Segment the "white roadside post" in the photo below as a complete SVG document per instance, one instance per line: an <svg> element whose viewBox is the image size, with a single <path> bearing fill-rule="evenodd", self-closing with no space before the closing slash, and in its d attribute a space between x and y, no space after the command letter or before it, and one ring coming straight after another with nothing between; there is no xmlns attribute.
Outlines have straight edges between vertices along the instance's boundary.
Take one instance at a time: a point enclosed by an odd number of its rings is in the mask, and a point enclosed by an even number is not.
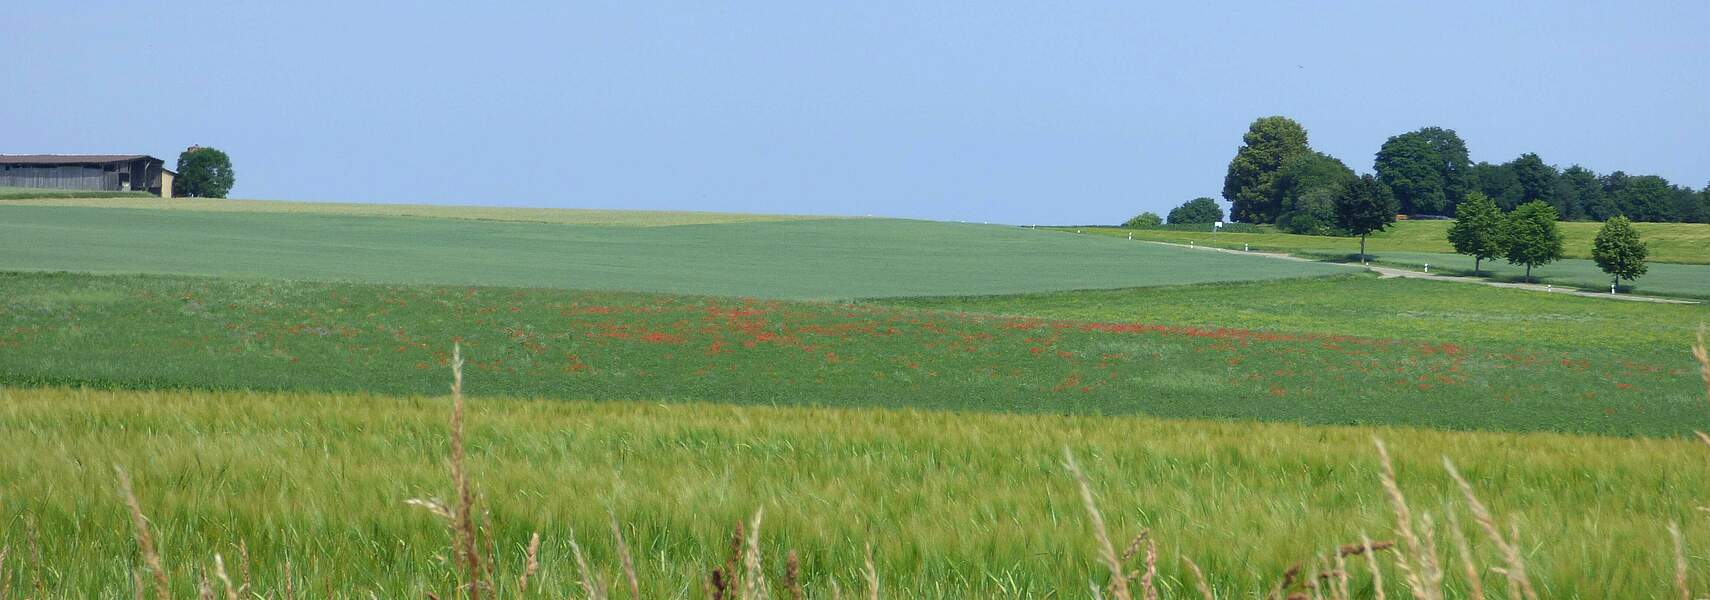
<svg viewBox="0 0 1710 600"><path fill-rule="evenodd" d="M1429 272L1429 264L1425 262L1424 267L1424 273L1428 274Z"/></svg>
<svg viewBox="0 0 1710 600"><path fill-rule="evenodd" d="M1611 295L1615 295L1617 293L1616 290L1616 284L1612 283L1611 286L1610 291Z"/></svg>
<svg viewBox="0 0 1710 600"><path fill-rule="evenodd" d="M1127 239L1129 240L1133 240L1133 235L1131 231L1129 234L1128 232Z"/></svg>
<svg viewBox="0 0 1710 600"><path fill-rule="evenodd" d="M1245 252L1250 251L1250 247L1248 243L1244 243L1243 246L1243 251Z"/></svg>

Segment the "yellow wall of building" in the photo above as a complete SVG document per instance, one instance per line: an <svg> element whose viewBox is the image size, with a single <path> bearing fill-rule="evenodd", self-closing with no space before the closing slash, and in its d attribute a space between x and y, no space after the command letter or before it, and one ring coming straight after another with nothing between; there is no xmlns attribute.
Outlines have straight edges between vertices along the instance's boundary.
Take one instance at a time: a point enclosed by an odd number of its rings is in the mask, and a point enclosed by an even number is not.
<svg viewBox="0 0 1710 600"><path fill-rule="evenodd" d="M174 174L162 170L161 174L160 197L165 198L171 198L173 195Z"/></svg>

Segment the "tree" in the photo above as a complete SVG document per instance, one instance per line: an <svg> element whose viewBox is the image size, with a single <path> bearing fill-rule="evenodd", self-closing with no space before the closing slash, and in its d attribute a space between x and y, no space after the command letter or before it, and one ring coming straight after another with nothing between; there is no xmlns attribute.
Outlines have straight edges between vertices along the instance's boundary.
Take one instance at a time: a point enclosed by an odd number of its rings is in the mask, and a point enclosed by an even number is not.
<svg viewBox="0 0 1710 600"><path fill-rule="evenodd" d="M1509 214L1505 222L1503 240L1505 254L1509 264L1526 265L1526 281L1531 282L1531 272L1533 267L1547 264L1561 258L1563 253L1563 238L1557 225L1557 213L1553 206L1545 202L1536 200L1522 205Z"/></svg>
<svg viewBox="0 0 1710 600"><path fill-rule="evenodd" d="M1465 144L1454 131L1437 127L1428 127L1389 138L1376 155L1375 168L1378 178L1391 188L1404 212L1411 214L1446 214L1464 198L1470 187L1470 164Z"/></svg>
<svg viewBox="0 0 1710 600"><path fill-rule="evenodd" d="M1534 153L1526 153L1509 163L1508 167L1513 173L1522 192L1520 202L1525 203L1535 201L1552 202L1556 188L1555 179L1559 176L1556 168L1543 162L1539 156Z"/></svg>
<svg viewBox="0 0 1710 600"><path fill-rule="evenodd" d="M1335 232L1334 197L1351 181L1357 178L1354 172L1339 160L1320 152L1309 152L1291 158L1279 169L1274 189L1280 211L1275 222L1281 230L1297 234L1326 235Z"/></svg>
<svg viewBox="0 0 1710 600"><path fill-rule="evenodd" d="M177 164L177 176L174 181L174 195L194 197L225 198L235 183L235 177L230 160L227 154L217 149L197 146L192 146L180 154Z"/></svg>
<svg viewBox="0 0 1710 600"><path fill-rule="evenodd" d="M1473 187L1492 199L1502 211L1511 211L1521 203L1524 192L1517 177L1510 165L1481 162L1473 166L1472 173Z"/></svg>
<svg viewBox="0 0 1710 600"><path fill-rule="evenodd" d="M1277 173L1289 158L1310 152L1306 130L1298 123L1281 115L1255 119L1243 137L1244 143L1230 163L1226 174L1222 196L1232 203L1231 215L1234 220L1251 223L1273 223L1280 211L1274 189Z"/></svg>
<svg viewBox="0 0 1710 600"><path fill-rule="evenodd" d="M1603 192L1596 173L1578 165L1574 165L1562 171L1558 184L1557 199L1555 203L1563 220L1580 220L1588 217L1599 220L1605 220L1614 214L1596 214L1608 209Z"/></svg>
<svg viewBox="0 0 1710 600"><path fill-rule="evenodd" d="M1168 217L1168 224L1207 224L1222 221L1224 217L1224 212L1214 199L1207 197L1201 197L1189 201L1169 212Z"/></svg>
<svg viewBox="0 0 1710 600"><path fill-rule="evenodd" d="M1503 228L1504 216L1493 200L1479 192L1471 192L1458 208L1455 222L1450 226L1447 236L1457 253L1475 257L1475 275L1479 272L1482 261L1503 255Z"/></svg>
<svg viewBox="0 0 1710 600"><path fill-rule="evenodd" d="M1612 276L1612 291L1621 279L1634 280L1648 271L1645 261L1649 250L1628 218L1617 216L1606 221L1594 239L1593 258L1601 269Z"/></svg>
<svg viewBox="0 0 1710 600"><path fill-rule="evenodd" d="M1608 181L1611 187L1609 192L1621 214L1635 221L1646 222L1665 222L1675 220L1674 188L1668 181L1660 176L1648 175L1631 176L1618 172Z"/></svg>
<svg viewBox="0 0 1710 600"><path fill-rule="evenodd" d="M1146 211L1130 219L1122 224L1122 228L1145 228L1158 226L1163 224L1163 218L1154 212Z"/></svg>
<svg viewBox="0 0 1710 600"><path fill-rule="evenodd" d="M1371 175L1366 175L1349 183L1334 200L1337 225L1348 232L1360 237L1360 258L1363 263L1366 259L1366 238L1368 234L1386 229L1395 221L1398 205L1388 187Z"/></svg>

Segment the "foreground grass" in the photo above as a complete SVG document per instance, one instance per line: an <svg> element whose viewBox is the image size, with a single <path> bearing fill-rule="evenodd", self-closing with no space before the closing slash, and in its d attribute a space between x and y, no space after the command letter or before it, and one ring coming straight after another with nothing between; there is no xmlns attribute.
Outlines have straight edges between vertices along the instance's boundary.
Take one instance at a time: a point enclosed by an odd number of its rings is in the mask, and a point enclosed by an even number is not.
<svg viewBox="0 0 1710 600"><path fill-rule="evenodd" d="M232 281L202 278L0 275L0 384L160 388L292 390L424 394L442 387L424 374L448 365L447 341L460 340L472 354L470 392L480 395L915 408L1060 414L1145 414L1174 417L1644 435L1685 435L1702 409L1702 392L1685 376L1694 365L1685 352L1694 307L1637 308L1589 299L1558 305L1502 338L1495 336L1371 337L1290 327L1257 329L1167 325L1180 317L1165 310L1089 319L955 313L921 308L562 290ZM1415 287L1373 288L1369 280L1349 279L1340 283L1394 303L1388 310L1406 314ZM1503 307L1480 313L1476 302L1498 297L1471 295L1464 310L1502 320L1518 316ZM1297 316L1319 311L1313 299L1337 291L1329 287L1298 297ZM1347 330L1383 334L1381 318L1351 321ZM1582 344L1529 344L1534 331ZM1188 304L1192 288L1162 294ZM1446 294L1475 287L1438 284Z"/></svg>
<svg viewBox="0 0 1710 600"><path fill-rule="evenodd" d="M1301 252L1353 254L1358 252L1358 238L1296 235L1273 230L1261 233L1214 233L1209 231L1134 230L1109 227L1067 228L1091 234L1158 241L1186 244L1191 241L1199 245L1239 249L1245 244L1257 251L1296 253ZM1634 223L1635 227L1649 246L1651 262L1710 264L1710 224L1650 223ZM1453 248L1445 237L1451 221L1401 221L1387 231L1372 235L1368 240L1368 252L1393 252L1454 253ZM1589 259L1593 241L1601 223L1589 222L1563 222L1558 224L1564 236L1564 249L1568 258Z"/></svg>
<svg viewBox="0 0 1710 600"><path fill-rule="evenodd" d="M1546 597L1664 596L1673 574L1664 523L1682 521L1689 543L1710 538L1710 527L1690 512L1710 491L1703 446L1685 441L1379 429L902 411L482 400L471 405L467 452L505 570L517 571L530 531L543 534L538 590L561 598L576 586L567 545L575 534L595 565L615 565L607 512L622 522L648 597L698 597L705 575L726 553L731 525L764 507L767 570L779 574L785 548L799 551L809 593L822 595L832 580L855 590L865 542L872 542L886 597L1082 596L1089 582L1103 582L1078 494L1059 463L1067 444L1091 475L1113 532L1151 528L1160 544L1161 584L1174 596L1192 593L1179 554L1198 561L1223 596L1251 596L1272 587L1285 567L1339 543L1392 536L1392 519L1377 483L1370 438L1381 434L1396 454L1401 483L1415 509L1441 516L1454 488L1440 469L1440 457L1452 458L1495 511L1517 519L1529 569ZM415 597L452 586L444 526L404 500L447 495L445 399L357 395L143 392L0 388L0 518L15 560L5 563L16 592L38 576L44 588L64 597L130 597L135 551L126 511L114 493L113 463L129 469L179 592L188 596L195 573L220 552L236 572L241 542L260 590L278 590L289 559L299 595ZM32 530L42 559L29 560Z"/></svg>
<svg viewBox="0 0 1710 600"><path fill-rule="evenodd" d="M502 285L824 299L882 296L1006 293L1314 276L1340 272L1347 267L1304 263L1280 265L1264 260L1007 227L880 219L845 219L648 227L615 227L419 218L0 205L0 269L121 273L163 273L387 283L431 283L457 285Z"/></svg>
<svg viewBox="0 0 1710 600"><path fill-rule="evenodd" d="M372 204L193 198L162 199L145 194L97 195L84 192L24 190L15 188L0 188L0 205L164 210L178 211L323 215L409 217L564 224L648 227L705 224L784 221L834 218L796 215L771 215L690 211L658 211L407 204Z"/></svg>

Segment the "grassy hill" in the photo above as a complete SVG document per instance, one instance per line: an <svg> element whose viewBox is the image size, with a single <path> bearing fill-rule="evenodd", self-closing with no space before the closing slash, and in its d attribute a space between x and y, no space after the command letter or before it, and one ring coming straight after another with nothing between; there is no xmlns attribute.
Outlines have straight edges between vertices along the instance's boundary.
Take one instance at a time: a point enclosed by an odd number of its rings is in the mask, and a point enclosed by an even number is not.
<svg viewBox="0 0 1710 600"><path fill-rule="evenodd" d="M67 201L80 202L84 201L91 202L116 199L135 201L150 198L160 199L156 196L143 191L98 191L25 188L0 186L0 202L9 202L46 203Z"/></svg>
<svg viewBox="0 0 1710 600"><path fill-rule="evenodd" d="M118 273L165 273L364 282L527 286L803 298L1005 293L1315 276L1343 272L1344 266L1293 264L1008 227L883 219L846 219L743 222L662 227L620 227L454 219L40 206L0 206L0 269Z"/></svg>
<svg viewBox="0 0 1710 600"><path fill-rule="evenodd" d="M1320 252L1355 253L1358 249L1358 238L1294 235L1272 230L1262 233L1216 233L1208 231L1134 230L1109 227L1067 228L1087 233L1127 238L1131 234L1137 239L1183 243L1193 242L1200 245L1239 249L1245 244L1258 251L1287 252ZM1710 264L1710 224L1636 223L1635 227L1650 247L1650 261L1694 264ZM1374 253L1396 252L1453 253L1453 247L1445 240L1450 221L1401 221L1389 230L1369 237L1367 250ZM1568 258L1590 259L1591 247L1600 223L1564 222L1559 224L1565 238L1564 249Z"/></svg>

